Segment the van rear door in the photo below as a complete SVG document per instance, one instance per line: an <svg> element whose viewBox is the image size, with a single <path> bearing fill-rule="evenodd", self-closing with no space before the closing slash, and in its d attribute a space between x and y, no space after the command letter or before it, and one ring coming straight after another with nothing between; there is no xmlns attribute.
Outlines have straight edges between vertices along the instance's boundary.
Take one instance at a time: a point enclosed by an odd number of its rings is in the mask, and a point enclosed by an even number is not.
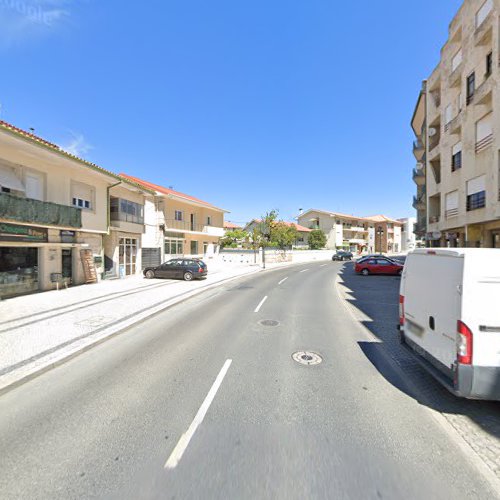
<svg viewBox="0 0 500 500"><path fill-rule="evenodd" d="M407 259L404 274L404 286L405 336L424 350L427 354L427 358L439 368L448 375L456 359L456 350L457 320L460 319L463 269L463 257L458 255L439 255L432 252L426 253L414 253L409 255Z"/></svg>

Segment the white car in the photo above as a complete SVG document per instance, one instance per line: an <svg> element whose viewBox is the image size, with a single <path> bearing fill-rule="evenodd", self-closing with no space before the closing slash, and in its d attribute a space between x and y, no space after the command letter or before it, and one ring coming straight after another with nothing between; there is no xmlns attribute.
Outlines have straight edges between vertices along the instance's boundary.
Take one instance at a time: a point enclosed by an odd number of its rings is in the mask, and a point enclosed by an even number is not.
<svg viewBox="0 0 500 500"><path fill-rule="evenodd" d="M500 249L437 249L418 249L408 255L402 275L400 291L400 335L403 345L409 347L423 366L454 394L466 398L500 400Z"/></svg>

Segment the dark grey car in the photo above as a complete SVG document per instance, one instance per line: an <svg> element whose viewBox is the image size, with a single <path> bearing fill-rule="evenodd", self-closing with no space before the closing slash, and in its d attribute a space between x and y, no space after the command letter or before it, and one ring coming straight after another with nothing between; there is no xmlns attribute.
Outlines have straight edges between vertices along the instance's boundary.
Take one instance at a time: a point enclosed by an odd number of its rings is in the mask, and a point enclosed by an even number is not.
<svg viewBox="0 0 500 500"><path fill-rule="evenodd" d="M186 281L190 281L194 279L201 279L206 277L208 272L207 266L203 261L195 259L179 258L175 258L155 267L148 267L143 270L144 276L149 279L156 278L166 278L183 279Z"/></svg>

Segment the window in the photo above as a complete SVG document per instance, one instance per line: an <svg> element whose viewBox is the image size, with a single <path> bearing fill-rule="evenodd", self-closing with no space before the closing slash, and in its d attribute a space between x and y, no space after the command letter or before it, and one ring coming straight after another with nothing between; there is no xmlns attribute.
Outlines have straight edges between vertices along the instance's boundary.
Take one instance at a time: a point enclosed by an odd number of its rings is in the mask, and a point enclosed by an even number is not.
<svg viewBox="0 0 500 500"><path fill-rule="evenodd" d="M459 194L458 190L455 190L446 194L445 201L445 217L448 218L453 217L458 215L458 210Z"/></svg>
<svg viewBox="0 0 500 500"><path fill-rule="evenodd" d="M74 206L79 208L90 209L91 207L91 205L89 200L85 200L80 198L75 198L75 196L72 200L73 207Z"/></svg>
<svg viewBox="0 0 500 500"><path fill-rule="evenodd" d="M207 225L210 226L211 224L211 217L209 216L207 216Z"/></svg>
<svg viewBox="0 0 500 500"><path fill-rule="evenodd" d="M179 238L165 238L165 254L168 255L181 255L184 253L183 250L183 240Z"/></svg>
<svg viewBox="0 0 500 500"><path fill-rule="evenodd" d="M10 193L11 191L11 189L7 187L3 187L2 185L1 190L1 192Z"/></svg>
<svg viewBox="0 0 500 500"><path fill-rule="evenodd" d="M178 221L182 221L183 219L183 212L181 211L176 210L175 213L175 220Z"/></svg>
<svg viewBox="0 0 500 500"><path fill-rule="evenodd" d="M452 151L452 166L451 168L452 172L453 172L462 167L462 144L463 143L459 142L453 146Z"/></svg>
<svg viewBox="0 0 500 500"><path fill-rule="evenodd" d="M388 261L383 259L379 259L378 261L377 259L377 265L387 266L392 264Z"/></svg>
<svg viewBox="0 0 500 500"><path fill-rule="evenodd" d="M452 72L456 70L461 63L462 61L462 50L460 49L455 55L452 60Z"/></svg>
<svg viewBox="0 0 500 500"><path fill-rule="evenodd" d="M476 28L480 27L483 22L484 22L488 15L491 11L493 7L493 0L486 0L476 14Z"/></svg>
<svg viewBox="0 0 500 500"><path fill-rule="evenodd" d="M486 196L485 187L485 175L483 175L467 181L467 211L470 211L485 207Z"/></svg>
<svg viewBox="0 0 500 500"><path fill-rule="evenodd" d="M472 102L475 90L475 74L474 72L468 76L467 79L467 86L466 84L467 90L467 97L466 102L468 106L471 102Z"/></svg>
<svg viewBox="0 0 500 500"><path fill-rule="evenodd" d="M144 224L144 209L143 205L124 199L114 197L110 197L110 210L111 220L129 222L140 224Z"/></svg>
<svg viewBox="0 0 500 500"><path fill-rule="evenodd" d="M450 103L445 109L445 114L444 119L445 125L449 124L452 120L452 107Z"/></svg>
<svg viewBox="0 0 500 500"><path fill-rule="evenodd" d="M476 153L481 152L492 144L493 134L493 116L491 112L477 122L476 123Z"/></svg>
<svg viewBox="0 0 500 500"><path fill-rule="evenodd" d="M88 185L78 182L71 182L71 195L72 205L76 207L88 210L93 210L94 206L93 207L95 196L95 190L92 186Z"/></svg>
<svg viewBox="0 0 500 500"><path fill-rule="evenodd" d="M493 60L492 57L492 52L490 52L486 57L486 70L485 77L489 77L491 75L492 71Z"/></svg>

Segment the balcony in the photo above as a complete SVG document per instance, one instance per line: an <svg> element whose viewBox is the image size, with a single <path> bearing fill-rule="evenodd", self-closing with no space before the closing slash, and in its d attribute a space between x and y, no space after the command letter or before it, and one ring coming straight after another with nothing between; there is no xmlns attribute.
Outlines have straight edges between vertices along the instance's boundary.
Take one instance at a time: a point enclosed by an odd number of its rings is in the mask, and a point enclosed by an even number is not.
<svg viewBox="0 0 500 500"><path fill-rule="evenodd" d="M414 196L412 205L414 209L419 210L425 210L425 197L424 195L420 195L418 196Z"/></svg>
<svg viewBox="0 0 500 500"><path fill-rule="evenodd" d="M486 45L491 42L492 38L493 26L493 12L491 11L480 25L476 29L474 33L474 38L475 44L479 46Z"/></svg>
<svg viewBox="0 0 500 500"><path fill-rule="evenodd" d="M424 185L425 183L425 175L422 169L415 168L414 170L413 168L413 173L412 178L413 176L413 181L418 185Z"/></svg>
<svg viewBox="0 0 500 500"><path fill-rule="evenodd" d="M460 111L446 126L450 134L454 135L458 135L461 133L462 121L462 114Z"/></svg>
<svg viewBox="0 0 500 500"><path fill-rule="evenodd" d="M434 224L439 222L440 220L440 215L432 215L430 216L429 217L429 224Z"/></svg>
<svg viewBox="0 0 500 500"><path fill-rule="evenodd" d="M475 104L479 105L480 104L486 104L491 101L492 95L492 79L487 76L484 82L475 90L474 97Z"/></svg>
<svg viewBox="0 0 500 500"><path fill-rule="evenodd" d="M425 148L423 144L420 140L417 140L413 142L413 153L416 158L418 161L422 160L423 156L425 153Z"/></svg>
<svg viewBox="0 0 500 500"><path fill-rule="evenodd" d="M452 72L449 77L448 84L449 88L458 87L461 85L462 74L463 68L463 63L460 63Z"/></svg>
<svg viewBox="0 0 500 500"><path fill-rule="evenodd" d="M186 232L190 233L203 234L210 236L221 237L224 235L224 228L213 226L204 225L193 223L189 221L181 221L169 219L165 219L165 230L168 231L183 233Z"/></svg>
<svg viewBox="0 0 500 500"><path fill-rule="evenodd" d="M18 197L7 193L0 193L0 218L21 222L35 224L50 225L63 227L82 228L81 215L81 209L74 207L50 202L46 202L29 198Z"/></svg>

